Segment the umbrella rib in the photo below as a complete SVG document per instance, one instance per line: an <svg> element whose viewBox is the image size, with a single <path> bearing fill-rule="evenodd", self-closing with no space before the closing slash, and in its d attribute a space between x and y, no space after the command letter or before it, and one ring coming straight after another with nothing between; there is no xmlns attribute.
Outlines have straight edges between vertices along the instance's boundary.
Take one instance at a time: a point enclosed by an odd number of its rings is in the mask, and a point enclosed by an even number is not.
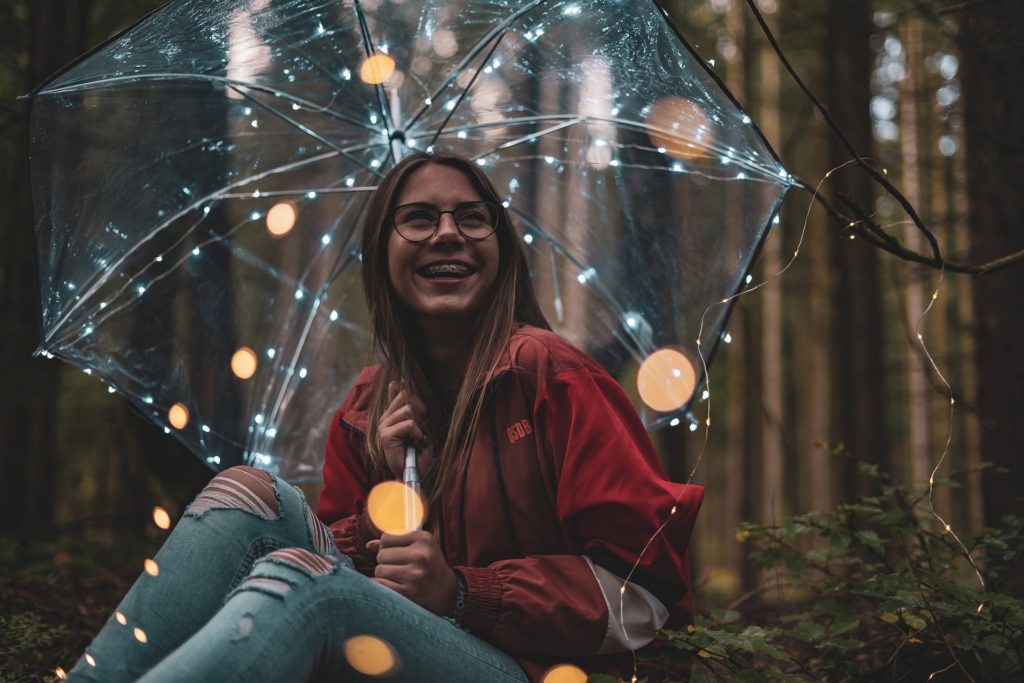
<svg viewBox="0 0 1024 683"><path fill-rule="evenodd" d="M629 163L620 163L616 166L628 169L635 169L649 171L658 171L684 174L697 176L716 181L731 181L742 180L746 182L754 182L767 184L788 186L792 183L773 176L762 176L739 178L734 175L716 175L691 168L676 170L670 167L649 164ZM505 163L517 161L542 159L544 155L536 154L528 154L515 157L502 157L501 161ZM578 161L563 160L559 163L571 166L575 164L591 165L585 161Z"/></svg>
<svg viewBox="0 0 1024 683"><path fill-rule="evenodd" d="M543 0L534 0L518 10L501 22L485 36L471 49L467 53L458 66L453 69L451 73L435 90L429 99L433 103L449 85L456 79L458 74L497 36L503 37L512 23L543 2ZM430 105L423 104L412 118L407 128L415 124L428 109Z"/></svg>
<svg viewBox="0 0 1024 683"><path fill-rule="evenodd" d="M300 190L261 191L259 195L263 197L290 196L294 196L305 195L311 192L318 194L335 194L372 192L376 190L378 186L354 186L340 188L336 187L314 188L304 188ZM223 199L231 199L252 198L252 192L245 193L230 193L219 195Z"/></svg>
<svg viewBox="0 0 1024 683"><path fill-rule="evenodd" d="M616 117L595 117L587 117L595 122L610 123L627 129L649 134L652 131L675 137L679 136L671 130ZM734 158L733 161L738 165L770 177L777 177L777 171L782 169L771 169L765 165L759 164L756 160L748 158ZM694 149L711 152L717 155L721 153L713 146L709 145L704 147L694 147Z"/></svg>
<svg viewBox="0 0 1024 683"><path fill-rule="evenodd" d="M465 99L470 89L474 84L478 78L484 67L489 61L500 44L506 33L503 31L494 42L490 51L477 68L469 82L462 90L457 99L453 107L450 108L444 120L435 132L428 146L433 146L451 119L457 109ZM420 109L413 117L410 125L413 125L422 115L427 109L427 105L423 105ZM439 96L439 92L434 95Z"/></svg>
<svg viewBox="0 0 1024 683"><path fill-rule="evenodd" d="M531 141L566 128L571 127L587 120L585 117L576 117L576 118L525 136L503 143L491 150L480 154L474 157L478 159L497 152L503 150Z"/></svg>
<svg viewBox="0 0 1024 683"><path fill-rule="evenodd" d="M532 123L546 121L574 121L580 118L579 116L570 114L552 114L546 115L528 116L504 119L464 125L459 127L449 129L449 132L471 131L480 130L497 127L506 127L526 123Z"/></svg>
<svg viewBox="0 0 1024 683"><path fill-rule="evenodd" d="M230 87L251 102L272 114L306 135L334 150L357 165L362 167L379 178L383 178L383 174L349 154L345 149L305 126L286 114L275 109L253 97L235 86Z"/></svg>
<svg viewBox="0 0 1024 683"><path fill-rule="evenodd" d="M510 205L509 210L513 213L524 223L546 240L552 250L556 250L577 267L581 274L590 269L579 259L572 255L562 243L523 212ZM593 280L588 280L597 292L614 311L620 320L625 317L625 312L608 290L598 282L595 275ZM630 338L637 347L634 351L634 356L639 359L645 357L639 340Z"/></svg>
<svg viewBox="0 0 1024 683"><path fill-rule="evenodd" d="M59 329L82 303L86 301L113 276L117 268L134 253L177 219L191 211L200 208L206 202L219 199L224 195L212 193L200 198L168 218L137 243L108 268L104 269L97 280L82 294L78 305L71 308L50 328L54 330ZM239 187L275 174L284 172L318 162L336 155L334 151L311 158L285 164L258 174L252 175L229 184L224 190ZM48 337L45 341L51 341Z"/></svg>
<svg viewBox="0 0 1024 683"><path fill-rule="evenodd" d="M321 299L318 295L314 300L310 314L306 316L305 322L287 367L287 371L284 373L285 377L277 394L273 407L265 413L270 417L271 424L273 424L293 380L296 374L295 369L309 333L320 307ZM263 444L257 435L255 445L259 450L263 450ZM273 438L267 436L263 431L264 438Z"/></svg>
<svg viewBox="0 0 1024 683"><path fill-rule="evenodd" d="M224 237L231 235L250 221L244 220L234 226L222 236L214 235L196 245L197 249L204 247L215 241L224 241ZM181 258L160 275L147 282L151 285L166 278L187 262L190 256L186 255ZM113 295L110 300L115 300L128 289L155 263L151 262L143 269L124 284ZM185 231L173 244L168 247L168 251L177 247L192 233L197 229L206 216L205 213ZM98 325L133 302L128 301L116 306L101 309L103 313L96 321ZM276 277L280 275L281 279L285 277L263 262L265 270ZM75 343L85 335L80 331L75 331L78 335L71 338L70 345ZM53 341L62 342L69 338L71 334L67 334ZM256 257L251 257L245 260L251 264L255 261L261 263ZM239 251L243 251L239 246Z"/></svg>
<svg viewBox="0 0 1024 683"><path fill-rule="evenodd" d="M146 80L193 80L224 84L226 86L242 87L276 96L315 112L354 126L369 132L376 132L376 130L363 122L346 116L334 110L322 107L300 97L266 86L210 75L171 73L155 73L127 76L113 77L89 81L39 92L39 96L71 93L101 86L111 86L124 82L133 83Z"/></svg>
<svg viewBox="0 0 1024 683"><path fill-rule="evenodd" d="M341 274L355 260L355 254L350 250L347 252L339 251L339 257L320 286L313 313L310 317L293 353L293 359L289 367L292 372L286 373L285 384L281 387L274 405L267 415L277 416L285 399L288 385L294 375L294 369L298 359L306 343L309 329L319 307L319 303L323 293L327 291ZM343 239L341 245L347 244L357 229L354 222L352 228ZM362 213L366 202L364 198L363 206L356 211L357 215ZM312 266L312 264L303 275L304 280ZM336 219L335 226L342 220L340 216ZM262 447L262 442L255 445ZM341 255L346 255L343 261Z"/></svg>
<svg viewBox="0 0 1024 683"><path fill-rule="evenodd" d="M359 25L364 48L367 58L373 57L376 53L370 34L366 18L363 12L360 0L354 0L353 5ZM390 141L393 133L391 111L386 99L382 83L376 83L374 87L381 113L387 139ZM387 158L393 156L393 149L389 147ZM395 164L399 160L395 159Z"/></svg>
<svg viewBox="0 0 1024 683"><path fill-rule="evenodd" d="M306 319L306 324L292 354L292 359L288 367L290 372L286 373L286 379L274 401L273 407L263 413L271 417L271 421L280 414L282 405L285 401L289 386L295 376L295 369L300 355L305 347L309 332L324 294L334 283L355 258L353 252L347 251L347 257L338 267L332 268L331 272L323 282L316 297L312 312ZM347 244L348 240L352 235L353 230L349 230L343 244ZM262 451L263 441L256 441L255 445ZM346 321L345 323L346 329L357 329ZM342 250L340 254L346 254Z"/></svg>

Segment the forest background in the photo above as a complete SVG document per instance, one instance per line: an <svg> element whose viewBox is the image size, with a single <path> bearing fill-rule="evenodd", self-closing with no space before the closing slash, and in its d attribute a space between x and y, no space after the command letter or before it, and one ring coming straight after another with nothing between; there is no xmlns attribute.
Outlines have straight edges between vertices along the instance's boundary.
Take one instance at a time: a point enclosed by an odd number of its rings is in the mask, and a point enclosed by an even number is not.
<svg viewBox="0 0 1024 683"><path fill-rule="evenodd" d="M1019 676L1024 622L1020 525L1024 487L1024 344L1024 263L1015 260L1024 246L1024 7L1016 0L666 0L663 4L698 54L708 60L773 145L784 164L842 214L831 216L805 192L792 190L753 275L770 283L739 299L710 377L716 418L699 462L704 430L669 429L654 435L672 477L707 487L692 553L699 618L695 630L666 639L671 653L647 664L651 679L759 674L843 681L888 671L894 680L920 680L940 668L953 681ZM212 472L94 379L64 364L31 356L40 339L32 212L27 165L27 103L16 100L63 65L162 3L152 0L6 0L0 7L0 489L0 680L51 680L56 666L69 667L165 535L151 520L155 505L178 517ZM829 577L870 578L872 552L882 572L905 578L924 597L922 567L950 582L948 615L926 598L893 606L867 596L833 593L837 605L821 614L808 605L829 590ZM846 139L848 147L792 77L765 35L757 13ZM910 220L904 198L941 245L943 265L936 261L924 233ZM820 625L799 637L776 628L793 621ZM870 224L884 228L890 253L871 243ZM927 506L928 481L942 457L932 500L937 518ZM893 549L905 535L919 539L914 550ZM897 517L872 515L905 504L909 514ZM948 626L977 619L962 638ZM702 421L709 407L699 402L694 413ZM983 591L971 561L988 580ZM867 162L851 164L851 147ZM783 576L805 580L798 589Z"/></svg>

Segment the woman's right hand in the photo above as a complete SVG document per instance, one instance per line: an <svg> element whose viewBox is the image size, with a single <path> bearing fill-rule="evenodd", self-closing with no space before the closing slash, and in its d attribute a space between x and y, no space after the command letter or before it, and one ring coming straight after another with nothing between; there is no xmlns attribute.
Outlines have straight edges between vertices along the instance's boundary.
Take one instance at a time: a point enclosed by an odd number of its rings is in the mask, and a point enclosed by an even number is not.
<svg viewBox="0 0 1024 683"><path fill-rule="evenodd" d="M397 480L402 480L405 464L405 443L411 443L419 449L418 466L421 470L427 467L430 459L429 446L425 433L421 426L426 423L426 412L425 407L420 400L403 389L395 382L390 382L388 388L389 403L382 415L378 429L378 437L389 467Z"/></svg>

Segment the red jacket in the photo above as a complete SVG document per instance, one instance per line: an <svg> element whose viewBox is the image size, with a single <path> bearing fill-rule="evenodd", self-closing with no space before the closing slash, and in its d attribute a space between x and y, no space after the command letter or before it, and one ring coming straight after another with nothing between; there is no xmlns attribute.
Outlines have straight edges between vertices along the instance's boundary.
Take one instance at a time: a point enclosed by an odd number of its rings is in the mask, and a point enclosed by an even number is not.
<svg viewBox="0 0 1024 683"><path fill-rule="evenodd" d="M524 326L514 334L500 372L487 385L488 398L464 478L441 498L441 548L449 564L464 575L468 589L461 625L516 658L533 681L554 663L572 662L588 672L629 673L633 658L627 654L598 654L609 628L609 606L587 559L621 578L629 574L646 543L663 523L668 523L645 551L630 581L653 593L669 611L669 625L685 623L690 617L690 583L687 547L703 495L702 487L667 482L654 448L636 412L620 387L596 362L551 332ZM365 500L371 486L363 441L375 366L364 369L335 416L329 432L319 515L331 528L338 548L355 559L358 569L372 575L374 557L365 550L366 542L378 536L365 512Z"/></svg>

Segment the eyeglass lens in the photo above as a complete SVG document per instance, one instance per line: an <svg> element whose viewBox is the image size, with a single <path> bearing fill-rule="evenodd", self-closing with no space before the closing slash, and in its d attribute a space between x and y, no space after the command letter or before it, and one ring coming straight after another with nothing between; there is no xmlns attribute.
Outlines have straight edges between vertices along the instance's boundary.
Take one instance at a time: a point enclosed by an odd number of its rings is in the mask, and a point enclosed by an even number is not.
<svg viewBox="0 0 1024 683"><path fill-rule="evenodd" d="M451 214L458 229L465 237L472 239L484 239L494 232L496 219L496 208L486 202L472 202L458 205L453 211L442 211L429 204L414 204L399 206L394 212L394 223L401 236L411 241L423 241L433 236L440 224L441 215L445 213Z"/></svg>

